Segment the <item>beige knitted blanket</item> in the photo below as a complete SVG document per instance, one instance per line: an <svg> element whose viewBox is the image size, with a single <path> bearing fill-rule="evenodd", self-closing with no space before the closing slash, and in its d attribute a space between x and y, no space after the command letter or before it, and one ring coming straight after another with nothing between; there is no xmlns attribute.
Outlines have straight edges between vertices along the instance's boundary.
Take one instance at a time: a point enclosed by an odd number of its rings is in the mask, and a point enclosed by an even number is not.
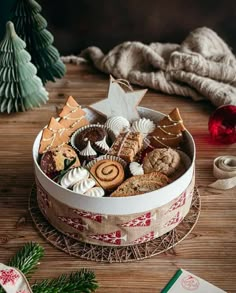
<svg viewBox="0 0 236 293"><path fill-rule="evenodd" d="M210 100L216 107L225 104L231 104L236 105L236 60L230 49L227 45L215 32L208 28L204 27L193 30L180 45L167 43L151 43L149 46L139 42L125 42L115 47L106 56L98 47L90 47L84 50L80 56L89 60L101 71L111 74L117 78L127 79L131 83L154 89L169 94L174 94L189 97L197 101L204 99Z"/></svg>

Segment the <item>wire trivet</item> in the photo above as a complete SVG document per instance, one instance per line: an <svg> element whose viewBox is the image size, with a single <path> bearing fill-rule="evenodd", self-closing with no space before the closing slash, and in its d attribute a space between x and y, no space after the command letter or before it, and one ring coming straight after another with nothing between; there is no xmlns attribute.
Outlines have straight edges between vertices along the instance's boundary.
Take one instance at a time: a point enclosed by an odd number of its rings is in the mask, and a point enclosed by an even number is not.
<svg viewBox="0 0 236 293"><path fill-rule="evenodd" d="M173 248L190 234L196 223L199 217L201 206L200 195L198 190L195 186L192 202L189 213L187 215L177 227L165 234L155 239L148 242L131 246L119 247L103 246L85 243L71 238L55 229L44 217L39 209L36 196L36 188L34 184L32 188L29 201L29 210L35 225L44 238L54 246L68 254L84 259L93 261L110 263L117 262L130 262L145 259L157 255Z"/></svg>

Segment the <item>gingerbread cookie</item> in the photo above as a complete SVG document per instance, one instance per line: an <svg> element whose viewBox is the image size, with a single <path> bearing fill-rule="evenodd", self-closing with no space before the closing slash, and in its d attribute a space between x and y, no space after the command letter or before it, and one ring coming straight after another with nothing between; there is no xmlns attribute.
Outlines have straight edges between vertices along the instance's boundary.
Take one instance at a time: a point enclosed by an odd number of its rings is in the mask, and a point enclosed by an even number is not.
<svg viewBox="0 0 236 293"><path fill-rule="evenodd" d="M111 195L113 197L120 197L137 195L153 191L158 189L166 185L170 182L169 178L165 175L159 172L152 172L152 173L141 175L133 176L122 183Z"/></svg>
<svg viewBox="0 0 236 293"><path fill-rule="evenodd" d="M89 122L85 117L86 112L82 110L80 105L76 102L72 96L70 96L67 101L60 114L59 113L60 118L61 116L60 123L65 129L67 135L69 136L73 133L78 129L84 126L89 124Z"/></svg>
<svg viewBox="0 0 236 293"><path fill-rule="evenodd" d="M185 128L183 124L183 121L180 115L178 108L175 108L170 114L166 116L161 120L159 122L157 125L156 129L150 134L150 142L153 147L157 148L170 147L175 148L179 146L183 139L182 132Z"/></svg>
<svg viewBox="0 0 236 293"><path fill-rule="evenodd" d="M180 154L176 151L170 148L161 148L159 149L155 149L147 154L144 159L143 161L143 165L144 173L149 173L157 171L162 173L168 176L172 176L175 173L180 169L181 169L183 165Z"/></svg>
<svg viewBox="0 0 236 293"><path fill-rule="evenodd" d="M65 133L65 128L53 117L52 117L47 127L43 129L42 137L41 138L39 150L39 154L41 154L52 149L60 147L69 141L69 138L66 132Z"/></svg>

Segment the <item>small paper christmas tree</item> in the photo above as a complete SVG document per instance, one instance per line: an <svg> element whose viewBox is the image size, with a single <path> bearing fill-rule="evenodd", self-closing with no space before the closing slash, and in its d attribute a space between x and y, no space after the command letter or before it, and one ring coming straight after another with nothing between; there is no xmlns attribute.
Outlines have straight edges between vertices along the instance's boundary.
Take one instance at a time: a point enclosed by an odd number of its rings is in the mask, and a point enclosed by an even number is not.
<svg viewBox="0 0 236 293"><path fill-rule="evenodd" d="M27 50L30 54L32 58L32 62L36 67L38 71L38 75L41 79L44 85L48 81L55 81L55 78L61 78L65 73L65 66L61 60L58 50L52 45L54 39L52 34L47 30L46 31L47 24L46 20L40 15L41 10L41 6L37 2L33 0L17 0L14 8L13 15L13 22L14 22L17 34L25 41L27 46Z"/></svg>
<svg viewBox="0 0 236 293"><path fill-rule="evenodd" d="M24 48L26 47L25 42L18 37L16 33L12 22L8 22L6 25L6 33L4 38L0 44L0 112L13 112L24 111L34 107L38 107L43 104L48 100L48 94L42 84L40 78L36 76L37 68L30 62L31 58L28 52Z"/></svg>

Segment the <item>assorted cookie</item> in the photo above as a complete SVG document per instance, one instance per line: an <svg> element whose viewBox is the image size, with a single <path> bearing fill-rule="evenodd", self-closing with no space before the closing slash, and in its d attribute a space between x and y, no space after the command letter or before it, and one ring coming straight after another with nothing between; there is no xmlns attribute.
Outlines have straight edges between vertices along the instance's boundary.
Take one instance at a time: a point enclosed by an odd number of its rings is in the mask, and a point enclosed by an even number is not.
<svg viewBox="0 0 236 293"><path fill-rule="evenodd" d="M126 132L120 133L114 142L112 146L108 152L109 155L113 155L121 158L128 162L132 162L133 161L136 154L140 151L142 147L143 139L142 134L139 132L133 132L130 131Z"/></svg>
<svg viewBox="0 0 236 293"><path fill-rule="evenodd" d="M124 181L125 177L125 172L124 168L120 162L114 160L106 159L102 159L104 160L99 160L93 164L93 165L90 170L91 175L96 179L97 185L101 187L105 190L113 190L117 187Z"/></svg>
<svg viewBox="0 0 236 293"><path fill-rule="evenodd" d="M182 162L180 154L175 150L170 148L162 148L158 149L155 149L147 154L143 161L143 165L144 173L151 173L157 171L169 176L173 175L178 170L182 168L182 166L183 162Z"/></svg>
<svg viewBox="0 0 236 293"><path fill-rule="evenodd" d="M69 137L65 132L65 128L53 117L52 117L49 122L48 126L44 128L42 134L40 142L39 153L40 154L42 154L53 148L58 148L62 146L69 141Z"/></svg>
<svg viewBox="0 0 236 293"><path fill-rule="evenodd" d="M74 99L71 95L67 100L67 101L59 115L60 119L59 121L61 125L65 128L65 133L69 136L70 136L78 129L84 126L89 124L89 122L86 118L85 112L81 107Z"/></svg>
<svg viewBox="0 0 236 293"><path fill-rule="evenodd" d="M187 155L179 151L184 140L182 133L185 129L181 116L177 108L157 122L144 117L130 123L127 118L120 116L109 117L104 124L90 124L85 112L73 97L69 97L58 118L51 118L47 127L43 128L39 149L39 163L42 170L45 174L63 187L71 190L76 193L94 197L101 197L105 196L118 197L133 196L153 191L165 186L183 174L186 170L186 159Z"/></svg>
<svg viewBox="0 0 236 293"><path fill-rule="evenodd" d="M117 188L111 195L113 197L118 197L131 196L145 193L153 191L165 186L170 182L169 178L165 175L159 172L152 172L152 173L141 175L132 176L132 177L128 179Z"/></svg>
<svg viewBox="0 0 236 293"><path fill-rule="evenodd" d="M68 169L73 168L80 166L80 161L74 149L68 145L67 144L63 144L59 149L55 148L51 149L43 154L40 161L40 166L42 170L46 175L52 179L59 175L60 172L66 169L67 165L70 168ZM70 163L74 163L70 165Z"/></svg>
<svg viewBox="0 0 236 293"><path fill-rule="evenodd" d="M186 130L185 129L182 118L181 117L178 108L176 108L172 111L161 120L160 120L156 126L155 130L150 134L150 144L156 148L168 147L175 148L179 147L183 139L182 131Z"/></svg>

